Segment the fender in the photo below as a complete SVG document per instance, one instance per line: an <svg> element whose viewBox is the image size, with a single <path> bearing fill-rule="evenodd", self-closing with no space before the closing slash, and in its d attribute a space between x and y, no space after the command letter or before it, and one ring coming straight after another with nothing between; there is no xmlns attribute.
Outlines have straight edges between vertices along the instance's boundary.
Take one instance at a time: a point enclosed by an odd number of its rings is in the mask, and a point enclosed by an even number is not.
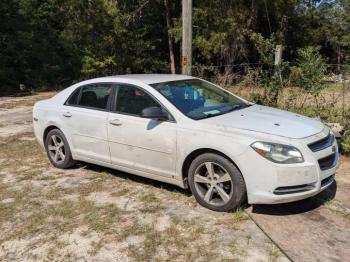
<svg viewBox="0 0 350 262"><path fill-rule="evenodd" d="M239 170L242 170L238 161L236 157L242 154L248 149L245 143L241 143L236 141L244 141L244 139L237 136L228 136L224 137L217 134L213 134L208 132L201 132L195 133L192 131L183 130L179 130L180 136L178 133L177 146L177 154L176 171L177 179L183 181L185 177L185 174L183 174L183 167L188 156L189 156L194 152L198 150L213 150L221 153L226 156L237 166ZM220 146L222 145L227 145L224 147ZM203 143L204 140L207 143Z"/></svg>

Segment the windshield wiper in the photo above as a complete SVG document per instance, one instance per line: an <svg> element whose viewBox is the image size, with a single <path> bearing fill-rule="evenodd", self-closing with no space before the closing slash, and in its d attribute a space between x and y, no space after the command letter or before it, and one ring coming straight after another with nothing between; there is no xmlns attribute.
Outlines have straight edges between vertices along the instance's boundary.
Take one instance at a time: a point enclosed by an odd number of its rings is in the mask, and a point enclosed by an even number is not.
<svg viewBox="0 0 350 262"><path fill-rule="evenodd" d="M213 114L206 114L203 116L196 119L197 120L199 120L212 117L221 115L234 111L245 108L251 106L251 104L239 104L235 105L232 105L230 109L219 113Z"/></svg>
<svg viewBox="0 0 350 262"><path fill-rule="evenodd" d="M248 107L252 106L250 105L252 104L239 104L231 107L233 108L230 110L230 112L236 110L242 109Z"/></svg>

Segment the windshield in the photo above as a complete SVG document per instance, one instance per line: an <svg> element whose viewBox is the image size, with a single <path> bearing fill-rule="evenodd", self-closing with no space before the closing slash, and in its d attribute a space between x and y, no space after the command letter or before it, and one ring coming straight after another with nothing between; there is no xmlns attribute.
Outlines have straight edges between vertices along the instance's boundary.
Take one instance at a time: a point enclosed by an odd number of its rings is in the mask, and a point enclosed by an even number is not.
<svg viewBox="0 0 350 262"><path fill-rule="evenodd" d="M161 93L165 97L184 114L189 117L196 120L215 116L223 114L249 106L246 102L221 89L210 83L197 79L192 79L188 80L183 80L152 84L151 86Z"/></svg>

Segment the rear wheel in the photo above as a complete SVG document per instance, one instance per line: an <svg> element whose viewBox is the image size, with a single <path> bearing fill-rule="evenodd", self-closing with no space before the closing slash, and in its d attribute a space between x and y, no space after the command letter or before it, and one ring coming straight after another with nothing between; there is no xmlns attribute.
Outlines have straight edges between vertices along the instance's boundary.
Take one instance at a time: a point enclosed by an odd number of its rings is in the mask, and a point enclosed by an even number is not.
<svg viewBox="0 0 350 262"><path fill-rule="evenodd" d="M69 146L69 145L62 131L58 129L52 129L47 135L45 141L45 148L49 159L52 164L53 165L58 168L65 169L73 166L73 165L77 162L73 160Z"/></svg>
<svg viewBox="0 0 350 262"><path fill-rule="evenodd" d="M223 212L233 210L243 203L246 197L246 189L243 177L240 172L232 162L224 157L223 156L211 153L207 153L197 157L191 164L189 170L189 184L192 192L198 202L203 206L215 211Z"/></svg>

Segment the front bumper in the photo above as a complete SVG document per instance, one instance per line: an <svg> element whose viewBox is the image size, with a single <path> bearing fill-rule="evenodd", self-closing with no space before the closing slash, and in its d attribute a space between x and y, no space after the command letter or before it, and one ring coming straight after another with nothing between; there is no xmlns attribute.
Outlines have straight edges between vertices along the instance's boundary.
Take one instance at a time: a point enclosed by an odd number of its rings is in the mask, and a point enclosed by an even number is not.
<svg viewBox="0 0 350 262"><path fill-rule="evenodd" d="M242 155L240 160L242 172L246 183L248 195L248 203L253 204L274 204L291 202L311 197L319 193L331 185L335 180L335 176L336 170L339 164L339 156L338 147L335 140L329 145L321 150L314 152L307 145L328 134L328 128L322 134L292 142L292 144L298 147L304 155L305 162L298 164L276 164L260 156L253 150L248 150L246 154ZM327 168L323 168L322 163L323 160L328 158L332 156L331 162Z"/></svg>
<svg viewBox="0 0 350 262"><path fill-rule="evenodd" d="M296 201L308 198L316 195L323 191L325 189L332 185L332 184L335 180L335 174L330 176L325 179L328 179L328 183L327 183L322 186L317 185L317 181L314 185L313 188L306 191L281 195L277 195L272 193L260 193L252 194L250 197L249 203L252 204L276 204L287 203Z"/></svg>

